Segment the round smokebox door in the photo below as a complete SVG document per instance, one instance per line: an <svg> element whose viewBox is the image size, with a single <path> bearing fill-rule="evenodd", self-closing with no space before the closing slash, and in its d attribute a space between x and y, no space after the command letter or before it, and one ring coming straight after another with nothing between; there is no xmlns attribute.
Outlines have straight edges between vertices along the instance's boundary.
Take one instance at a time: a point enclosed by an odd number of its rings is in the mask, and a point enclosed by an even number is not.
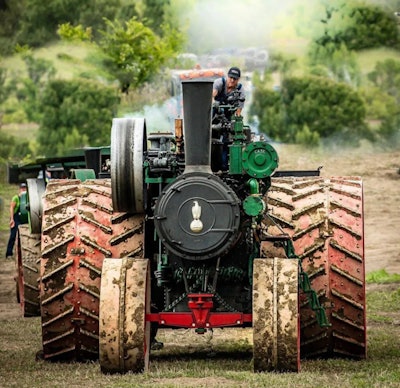
<svg viewBox="0 0 400 388"><path fill-rule="evenodd" d="M155 207L155 224L159 237L167 248L175 254L184 258L194 260L201 260L219 256L230 248L236 240L239 229L240 219L240 212L239 201L233 190L218 178L210 174L198 172L184 174L166 188L160 196Z"/></svg>

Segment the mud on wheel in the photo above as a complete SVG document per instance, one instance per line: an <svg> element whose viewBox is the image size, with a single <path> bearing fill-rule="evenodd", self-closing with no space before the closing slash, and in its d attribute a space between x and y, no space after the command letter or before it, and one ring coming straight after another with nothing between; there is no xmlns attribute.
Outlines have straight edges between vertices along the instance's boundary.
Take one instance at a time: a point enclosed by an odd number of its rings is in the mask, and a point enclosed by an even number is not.
<svg viewBox="0 0 400 388"><path fill-rule="evenodd" d="M131 216L124 213L113 213L110 180L95 180L82 183L78 180L55 180L48 183L43 203L41 280L41 293L40 298L42 322L43 358L50 360L81 360L98 358L99 346L99 304L101 271L104 258L118 258L126 256L141 256L143 249L143 215Z"/></svg>
<svg viewBox="0 0 400 388"><path fill-rule="evenodd" d="M20 304L23 317L40 316L39 293L39 277L40 267L41 249L40 234L31 233L29 225L25 224L19 226L18 230L16 268L17 295L17 299Z"/></svg>
<svg viewBox="0 0 400 388"><path fill-rule="evenodd" d="M362 183L359 177L340 177L327 179L320 177L304 178L273 178L271 188L268 193L268 210L273 221L292 237L296 254L301 258L303 268L308 275L321 303L325 308L331 327L322 327L318 324L315 313L309 306L308 299L305 294L300 295L301 310L301 357L327 357L340 356L361 359L366 357L365 271L364 254L363 197Z"/></svg>
<svg viewBox="0 0 400 388"><path fill-rule="evenodd" d="M253 342L254 372L275 371L290 371L297 372L300 368L299 325L298 302L298 273L299 267L296 260L276 257L268 258L254 260L253 275Z"/></svg>
<svg viewBox="0 0 400 388"><path fill-rule="evenodd" d="M150 322L146 321L146 313L150 313L150 272L149 260L125 258L121 260L105 259L102 274L100 309L100 363L102 372L109 373L125 373L129 371L136 373L148 370L150 346Z"/></svg>

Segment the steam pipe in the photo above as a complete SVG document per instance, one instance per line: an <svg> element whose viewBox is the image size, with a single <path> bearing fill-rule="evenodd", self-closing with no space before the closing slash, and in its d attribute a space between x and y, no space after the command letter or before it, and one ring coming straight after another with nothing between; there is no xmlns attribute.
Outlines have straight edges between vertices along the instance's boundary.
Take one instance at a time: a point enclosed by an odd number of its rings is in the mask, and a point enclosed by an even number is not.
<svg viewBox="0 0 400 388"><path fill-rule="evenodd" d="M211 168L211 131L212 87L213 83L211 80L191 81L182 81L183 97L184 143L185 157L185 168L184 173L195 172L200 172L212 173Z"/></svg>

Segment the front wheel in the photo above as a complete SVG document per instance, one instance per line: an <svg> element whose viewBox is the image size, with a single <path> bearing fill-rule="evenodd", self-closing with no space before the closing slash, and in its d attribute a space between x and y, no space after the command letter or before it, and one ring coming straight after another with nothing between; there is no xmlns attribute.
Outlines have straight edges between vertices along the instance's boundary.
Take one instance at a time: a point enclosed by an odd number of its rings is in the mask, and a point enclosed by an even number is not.
<svg viewBox="0 0 400 388"><path fill-rule="evenodd" d="M254 259L253 276L253 344L254 372L275 371L283 372L288 371L297 372L300 368L300 352L298 298L298 277L299 269L297 260L282 258Z"/></svg>
<svg viewBox="0 0 400 388"><path fill-rule="evenodd" d="M150 268L148 259L136 259L124 258L120 260L114 259L105 259L103 264L100 297L100 314L99 318L100 326L100 336L99 340L100 350L100 362L102 373L124 373L130 371L136 373L148 370L150 345L150 322L146 322L146 313L150 312Z"/></svg>

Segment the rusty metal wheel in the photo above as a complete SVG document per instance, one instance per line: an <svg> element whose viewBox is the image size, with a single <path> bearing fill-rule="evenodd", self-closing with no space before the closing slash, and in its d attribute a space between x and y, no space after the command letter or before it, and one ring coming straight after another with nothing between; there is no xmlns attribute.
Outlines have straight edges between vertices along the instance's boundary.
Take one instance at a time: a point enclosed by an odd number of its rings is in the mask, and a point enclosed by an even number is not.
<svg viewBox="0 0 400 388"><path fill-rule="evenodd" d="M135 259L125 258L121 260L106 259L103 264L100 300L100 363L102 372L109 373L124 373L129 371L139 373L148 370L150 343L150 322L146 321L145 314L150 312L150 267L147 259Z"/></svg>
<svg viewBox="0 0 400 388"><path fill-rule="evenodd" d="M32 233L40 233L41 231L42 215L43 211L42 204L42 197L45 191L45 181L42 179L37 179L29 178L27 180L28 204L27 206L29 222Z"/></svg>
<svg viewBox="0 0 400 388"><path fill-rule="evenodd" d="M122 211L132 213L143 213L145 205L144 189L143 160L143 155L147 148L146 123L144 118L114 118L112 123L111 138L111 166L112 198L113 206L116 211Z"/></svg>
<svg viewBox="0 0 400 388"><path fill-rule="evenodd" d="M104 257L141 256L143 251L143 216L133 216L123 213L113 213L111 202L111 180L97 180L81 182L77 180L51 180L47 186L43 204L42 250L41 271L41 293L40 297L42 324L43 356L48 360L81 360L98 358L99 346L99 306L101 269Z"/></svg>
<svg viewBox="0 0 400 388"><path fill-rule="evenodd" d="M255 259L253 267L253 348L254 372L273 371L299 371L300 362L299 324L298 301L298 262L295 260L279 258L267 258L263 259Z"/></svg>
<svg viewBox="0 0 400 388"><path fill-rule="evenodd" d="M24 317L40 316L39 291L39 277L40 269L41 247L41 235L32 233L30 231L29 225L24 224L19 226L18 230L16 268L17 266L17 299L20 304L22 313Z"/></svg>
<svg viewBox="0 0 400 388"><path fill-rule="evenodd" d="M310 308L305 294L301 295L301 357L349 357L359 359L366 358L366 318L364 242L363 201L362 182L359 177L339 177L335 178L307 177L305 178L274 178L267 199L269 211L273 219L284 231L292 236L296 253L301 258L303 268L309 277L320 302L325 308L330 327L322 327L318 324L316 313Z"/></svg>

